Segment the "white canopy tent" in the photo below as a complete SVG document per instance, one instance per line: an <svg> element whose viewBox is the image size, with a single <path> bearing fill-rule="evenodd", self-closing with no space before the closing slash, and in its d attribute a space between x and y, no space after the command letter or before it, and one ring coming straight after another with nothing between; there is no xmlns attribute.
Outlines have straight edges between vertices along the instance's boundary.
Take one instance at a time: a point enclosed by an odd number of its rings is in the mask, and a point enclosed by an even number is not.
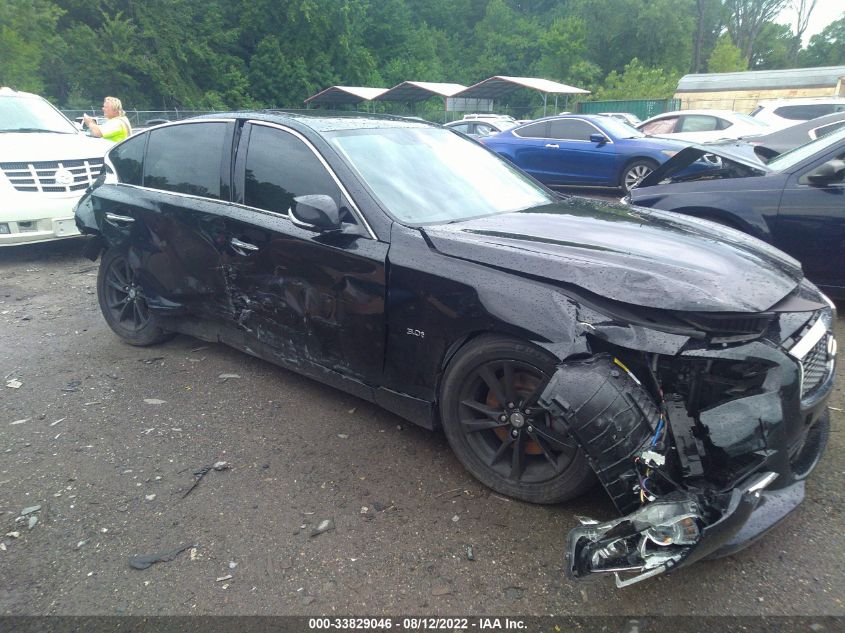
<svg viewBox="0 0 845 633"><path fill-rule="evenodd" d="M494 76L480 82L452 96L462 98L476 98L497 99L520 88L528 88L542 93L544 106L544 116L547 110L547 100L549 94L555 94L555 106L557 110L557 101L558 95L566 95L567 101L570 94L589 94L590 91L549 80L540 78Z"/></svg>
<svg viewBox="0 0 845 633"><path fill-rule="evenodd" d="M306 106L313 104L327 105L356 104L363 102L369 102L388 90L384 88L362 87L332 86L304 100Z"/></svg>

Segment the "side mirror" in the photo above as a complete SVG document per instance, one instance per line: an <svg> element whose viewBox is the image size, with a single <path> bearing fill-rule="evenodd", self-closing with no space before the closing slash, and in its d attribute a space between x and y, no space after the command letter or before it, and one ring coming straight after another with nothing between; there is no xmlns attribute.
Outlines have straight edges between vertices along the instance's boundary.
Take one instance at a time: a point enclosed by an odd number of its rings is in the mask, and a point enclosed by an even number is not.
<svg viewBox="0 0 845 633"><path fill-rule="evenodd" d="M811 184L822 185L835 182L840 182L845 180L845 161L838 159L834 159L826 162L807 174L806 178Z"/></svg>
<svg viewBox="0 0 845 633"><path fill-rule="evenodd" d="M606 144L608 141L607 137L599 133L594 133L596 134L591 134L589 138L590 142L600 145Z"/></svg>
<svg viewBox="0 0 845 633"><path fill-rule="evenodd" d="M331 196L319 194L298 196L294 198L294 204L290 211L291 220L296 224L304 228L315 229L322 231L337 230L341 228L341 224L339 207Z"/></svg>

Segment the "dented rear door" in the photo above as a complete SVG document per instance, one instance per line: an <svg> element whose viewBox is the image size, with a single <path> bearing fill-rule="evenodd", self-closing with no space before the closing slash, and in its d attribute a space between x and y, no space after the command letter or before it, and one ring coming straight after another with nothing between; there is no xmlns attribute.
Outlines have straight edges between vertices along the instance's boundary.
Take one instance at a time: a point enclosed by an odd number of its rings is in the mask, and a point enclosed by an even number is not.
<svg viewBox="0 0 845 633"><path fill-rule="evenodd" d="M122 154L111 155L122 182L102 186L94 191L95 212L101 215L98 223L108 244L124 252L131 267L135 270L151 309L165 315L191 315L210 318L226 310L223 300L225 281L220 269L221 243L224 216L230 203L230 173L233 121L208 120L175 127L153 130L116 148L142 146L148 136L142 167L135 159L127 179L127 157Z"/></svg>

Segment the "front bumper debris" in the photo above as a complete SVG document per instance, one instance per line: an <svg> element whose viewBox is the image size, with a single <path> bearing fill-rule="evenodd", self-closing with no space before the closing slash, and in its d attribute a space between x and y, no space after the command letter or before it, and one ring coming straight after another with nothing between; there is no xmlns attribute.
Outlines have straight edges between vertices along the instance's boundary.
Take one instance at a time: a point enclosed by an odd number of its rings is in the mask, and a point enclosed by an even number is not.
<svg viewBox="0 0 845 633"><path fill-rule="evenodd" d="M679 567L691 564L716 552L735 537L747 523L760 501L762 491L777 478L777 473L766 472L759 475L745 489L735 489L718 499L707 499L698 495L680 495L648 504L628 516L603 524L593 523L588 520L582 526L571 531L567 541L565 570L569 579L580 579L592 574L614 574L617 587L624 587ZM723 503L724 507L714 520L707 517L714 515L714 509ZM619 574L630 574L625 579Z"/></svg>
<svg viewBox="0 0 845 633"><path fill-rule="evenodd" d="M709 346L704 343L688 346L673 358L651 354L632 355L639 378L617 356L606 351L560 364L544 389L538 403L563 424L571 437L576 440L622 517L604 522L585 518L568 534L564 568L568 578L581 580L596 575L613 574L620 588L707 558L716 558L736 552L762 536L795 510L804 498L804 478L811 472L825 448L830 425L827 401L832 388L836 348L830 313L816 313L780 347L761 338L731 345Z"/></svg>

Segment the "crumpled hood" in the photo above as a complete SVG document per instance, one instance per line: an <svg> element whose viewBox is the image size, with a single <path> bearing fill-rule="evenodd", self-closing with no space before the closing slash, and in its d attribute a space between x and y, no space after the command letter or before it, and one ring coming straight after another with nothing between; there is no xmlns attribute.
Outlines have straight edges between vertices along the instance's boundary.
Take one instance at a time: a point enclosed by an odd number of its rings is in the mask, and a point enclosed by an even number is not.
<svg viewBox="0 0 845 633"><path fill-rule="evenodd" d="M630 304L670 310L720 312L758 312L770 308L794 289L803 276L798 262L773 247L740 232L705 221L661 211L571 197L558 203L528 210L450 224L425 226L421 229L435 249L445 255L557 282L574 285L604 297Z"/></svg>
<svg viewBox="0 0 845 633"><path fill-rule="evenodd" d="M114 143L98 138L93 138L83 134L37 133L1 133L0 138L0 162L25 162L74 160L86 158L103 157L110 148L114 147Z"/></svg>
<svg viewBox="0 0 845 633"><path fill-rule="evenodd" d="M732 161L752 168L762 174L771 171L755 154L752 146L742 141L731 141L729 142L716 142L704 145L700 144L690 145L659 166L642 180L635 189L642 189L657 185L668 176L679 172L704 156L709 155Z"/></svg>

